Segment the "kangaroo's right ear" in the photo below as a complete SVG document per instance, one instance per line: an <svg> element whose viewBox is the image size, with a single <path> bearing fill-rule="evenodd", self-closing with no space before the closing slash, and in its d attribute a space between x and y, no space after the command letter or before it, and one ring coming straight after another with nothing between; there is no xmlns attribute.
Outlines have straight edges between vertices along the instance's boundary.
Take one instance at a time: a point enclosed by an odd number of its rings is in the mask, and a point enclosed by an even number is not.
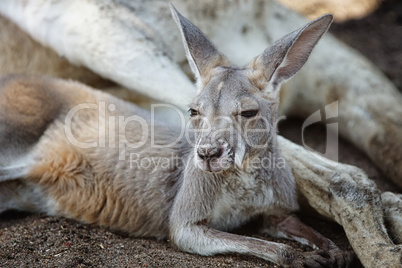
<svg viewBox="0 0 402 268"><path fill-rule="evenodd" d="M259 56L252 61L248 66L251 70L250 78L259 89L266 93L269 93L278 96L278 94L281 83L287 80L298 72L305 63L316 44L327 30L332 22L333 18L332 14L326 14L313 21L312 21L300 29L293 32L283 37L268 48Z"/></svg>
<svg viewBox="0 0 402 268"><path fill-rule="evenodd" d="M170 6L172 15L181 33L187 58L191 68L197 79L198 92L210 81L210 71L214 68L219 66L230 67L230 63L224 55L218 52L215 47L201 31L201 30L194 25L179 13L171 3Z"/></svg>

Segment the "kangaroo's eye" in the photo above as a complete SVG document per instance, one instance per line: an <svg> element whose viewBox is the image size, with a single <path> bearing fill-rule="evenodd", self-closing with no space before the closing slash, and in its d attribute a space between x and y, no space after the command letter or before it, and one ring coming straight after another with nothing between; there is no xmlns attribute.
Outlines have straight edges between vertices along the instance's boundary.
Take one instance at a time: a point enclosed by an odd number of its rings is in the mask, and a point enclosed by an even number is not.
<svg viewBox="0 0 402 268"><path fill-rule="evenodd" d="M243 117L247 118L251 118L256 116L258 112L258 110L246 110L248 111L244 111L240 112L240 115Z"/></svg>
<svg viewBox="0 0 402 268"><path fill-rule="evenodd" d="M199 113L197 110L190 108L188 111L190 112L190 116L192 117L200 114Z"/></svg>

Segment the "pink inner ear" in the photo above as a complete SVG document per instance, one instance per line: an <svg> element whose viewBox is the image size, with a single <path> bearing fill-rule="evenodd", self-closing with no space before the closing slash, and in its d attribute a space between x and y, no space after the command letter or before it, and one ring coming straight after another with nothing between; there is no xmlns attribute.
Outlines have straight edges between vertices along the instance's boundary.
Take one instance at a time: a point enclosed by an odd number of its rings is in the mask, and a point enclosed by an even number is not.
<svg viewBox="0 0 402 268"><path fill-rule="evenodd" d="M250 72L249 77L251 82L261 90L265 90L273 92L277 91L281 83L287 80L296 74L302 67L308 59L313 49L319 40L326 31L331 23L333 18L332 15L325 15L311 22L304 27L289 34L283 37L268 48L248 65Z"/></svg>
<svg viewBox="0 0 402 268"><path fill-rule="evenodd" d="M313 49L321 37L324 32L321 24L315 25L313 24L302 32L297 38L293 45L292 45L282 63L279 67L275 75L277 79L283 81L288 79L297 73L303 66L308 59Z"/></svg>

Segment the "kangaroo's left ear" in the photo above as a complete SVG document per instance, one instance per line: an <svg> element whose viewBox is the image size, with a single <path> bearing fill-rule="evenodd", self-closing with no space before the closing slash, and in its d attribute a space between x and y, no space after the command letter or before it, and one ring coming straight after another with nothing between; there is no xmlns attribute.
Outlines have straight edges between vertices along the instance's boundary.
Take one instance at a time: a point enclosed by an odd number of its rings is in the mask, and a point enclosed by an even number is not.
<svg viewBox="0 0 402 268"><path fill-rule="evenodd" d="M264 92L277 94L279 91L281 83L287 80L297 73L305 63L316 44L328 29L333 20L333 16L330 14L326 14L309 23L300 29L293 32L276 41L272 46L268 48L260 55L253 60L248 66L250 70L250 80L259 88Z"/></svg>
<svg viewBox="0 0 402 268"><path fill-rule="evenodd" d="M201 30L194 25L177 11L171 3L170 5L172 15L181 33L187 58L191 68L197 80L198 91L200 92L210 79L211 70L219 66L226 67L230 67L230 64L226 57L218 51L209 39L203 34Z"/></svg>

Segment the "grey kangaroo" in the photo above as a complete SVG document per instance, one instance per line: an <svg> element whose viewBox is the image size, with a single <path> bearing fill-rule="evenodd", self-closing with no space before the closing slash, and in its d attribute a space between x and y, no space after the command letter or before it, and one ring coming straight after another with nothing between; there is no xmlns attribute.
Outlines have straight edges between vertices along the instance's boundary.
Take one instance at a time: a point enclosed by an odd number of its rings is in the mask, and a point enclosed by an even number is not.
<svg viewBox="0 0 402 268"><path fill-rule="evenodd" d="M238 253L252 255L286 267L346 267L353 261L353 253L340 250L334 243L302 223L292 213L298 209L295 183L292 173L277 148L276 125L280 85L299 71L307 60L312 50L332 22L332 15L324 15L282 38L243 68L233 67L199 29L181 15L171 6L173 16L181 32L188 60L197 80L198 94L189 106L191 127L186 129L185 135L179 135L181 130L151 120L150 114L136 106L78 83L45 77L8 75L0 80L0 212L10 209L24 210L62 216L124 232L134 236L168 238L183 251L203 255ZM313 251L302 254L287 245L227 232L257 217L264 218L260 234L295 240L312 247ZM163 166L160 160L169 160Z"/></svg>

